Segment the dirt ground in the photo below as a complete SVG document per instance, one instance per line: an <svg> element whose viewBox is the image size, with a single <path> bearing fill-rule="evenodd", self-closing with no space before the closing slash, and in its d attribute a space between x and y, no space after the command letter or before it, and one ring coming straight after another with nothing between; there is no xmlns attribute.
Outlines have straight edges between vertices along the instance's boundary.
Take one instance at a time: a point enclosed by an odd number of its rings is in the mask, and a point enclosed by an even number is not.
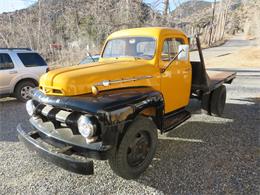
<svg viewBox="0 0 260 195"><path fill-rule="evenodd" d="M21 122L27 127L29 117L26 113L25 104L10 98L4 98L0 100L0 195L13 194L38 194L42 195L55 194L171 194L244 194L249 195L260 194L259 183L259 162L260 100L260 69L254 72L250 68L246 68L243 72L239 72L236 78L231 85L227 85L227 102L223 117L214 117L199 113L200 102L192 100L188 108L192 113L192 117L178 128L160 136L156 155L151 165L138 180L124 180L113 173L107 161L94 161L96 174L87 176L71 173L47 162L28 150L17 138L16 125Z"/></svg>
<svg viewBox="0 0 260 195"><path fill-rule="evenodd" d="M256 47L254 46L252 47L247 47L239 50L233 53L229 53L218 56L219 57L211 58L207 59L207 66L212 67L210 66L227 67L233 66L232 67L238 66L245 67L260 67L260 47Z"/></svg>

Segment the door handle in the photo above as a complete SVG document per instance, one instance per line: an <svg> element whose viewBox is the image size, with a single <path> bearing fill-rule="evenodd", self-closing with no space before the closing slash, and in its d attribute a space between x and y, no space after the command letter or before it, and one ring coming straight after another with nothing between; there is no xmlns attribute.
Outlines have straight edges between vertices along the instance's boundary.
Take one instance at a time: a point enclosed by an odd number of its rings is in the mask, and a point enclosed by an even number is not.
<svg viewBox="0 0 260 195"><path fill-rule="evenodd" d="M16 74L18 72L15 70L11 71L9 71L9 74Z"/></svg>

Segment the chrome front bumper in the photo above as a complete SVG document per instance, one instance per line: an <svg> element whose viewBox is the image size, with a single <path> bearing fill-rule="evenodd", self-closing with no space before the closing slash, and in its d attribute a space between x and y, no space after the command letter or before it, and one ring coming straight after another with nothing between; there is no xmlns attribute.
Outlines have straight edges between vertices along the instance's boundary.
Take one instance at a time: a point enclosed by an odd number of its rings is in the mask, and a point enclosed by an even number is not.
<svg viewBox="0 0 260 195"><path fill-rule="evenodd" d="M89 175L94 173L93 162L94 161L90 160L83 156L77 155L72 151L73 147L69 145L61 147L54 146L46 142L40 137L39 132L35 131L32 131L28 133L24 132L26 131L20 124L17 126L18 136L19 140L23 142L29 149L36 152L40 156L46 160L53 163L58 166L70 171L80 174Z"/></svg>

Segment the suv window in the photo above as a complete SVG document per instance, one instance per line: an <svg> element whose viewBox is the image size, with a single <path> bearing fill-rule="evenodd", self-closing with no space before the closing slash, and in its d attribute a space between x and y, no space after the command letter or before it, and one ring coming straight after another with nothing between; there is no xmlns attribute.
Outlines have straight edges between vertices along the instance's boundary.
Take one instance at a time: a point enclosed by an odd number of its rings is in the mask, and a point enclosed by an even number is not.
<svg viewBox="0 0 260 195"><path fill-rule="evenodd" d="M0 54L0 70L9 69L15 68L14 67L14 65L9 55L7 54L2 54L4 53Z"/></svg>
<svg viewBox="0 0 260 195"><path fill-rule="evenodd" d="M161 55L161 59L164 60L170 60L178 54L178 46L185 43L184 42L182 39L178 38L169 38L165 40L163 46L163 50Z"/></svg>
<svg viewBox="0 0 260 195"><path fill-rule="evenodd" d="M17 53L18 56L26 68L27 67L31 67L42 66L46 66L47 64L41 56L37 53Z"/></svg>

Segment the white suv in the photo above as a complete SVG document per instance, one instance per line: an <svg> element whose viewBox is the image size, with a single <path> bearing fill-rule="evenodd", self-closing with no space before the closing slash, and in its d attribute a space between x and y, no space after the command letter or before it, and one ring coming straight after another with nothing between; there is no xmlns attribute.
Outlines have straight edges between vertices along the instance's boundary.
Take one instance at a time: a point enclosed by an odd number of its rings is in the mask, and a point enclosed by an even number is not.
<svg viewBox="0 0 260 195"><path fill-rule="evenodd" d="M13 96L22 101L26 101L30 96L30 90L38 85L38 81L40 76L47 71L48 67L46 62L44 60L39 54L35 52L30 49L24 48L0 48L0 97L7 96Z"/></svg>

